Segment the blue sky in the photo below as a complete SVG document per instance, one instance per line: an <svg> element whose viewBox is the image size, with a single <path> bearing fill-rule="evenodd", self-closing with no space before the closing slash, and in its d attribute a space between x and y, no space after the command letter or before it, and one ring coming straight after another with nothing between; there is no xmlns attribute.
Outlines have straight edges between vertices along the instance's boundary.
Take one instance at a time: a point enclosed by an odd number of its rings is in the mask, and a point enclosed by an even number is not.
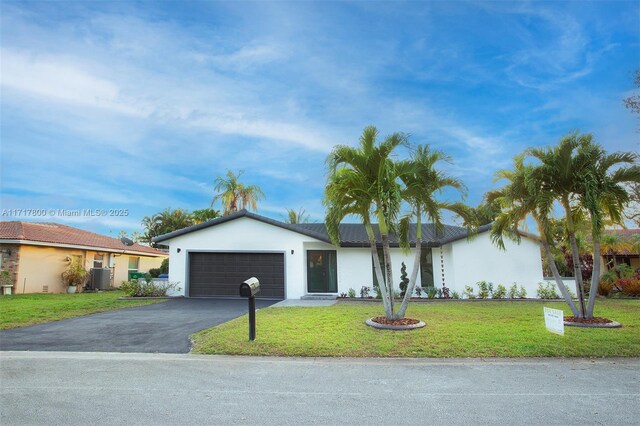
<svg viewBox="0 0 640 426"><path fill-rule="evenodd" d="M467 203L476 205L486 191L496 186L492 175L526 147L552 144L573 128L592 133L608 150L638 150L638 121L621 103L632 91L633 71L640 66L640 3L616 1L588 2L259 2L3 2L1 12L1 209L129 209L128 216L34 217L6 213L1 220L43 220L60 222L105 234L140 230L141 218L168 207L194 209L210 206L214 178L228 170L245 169L245 182L260 185L267 197L259 206L260 214L283 220L286 208L305 208L314 222L323 220L324 159L335 144L356 144L363 127L374 123L383 135L398 131L409 133L414 143L428 144L449 154L455 163L442 167L468 185Z"/></svg>

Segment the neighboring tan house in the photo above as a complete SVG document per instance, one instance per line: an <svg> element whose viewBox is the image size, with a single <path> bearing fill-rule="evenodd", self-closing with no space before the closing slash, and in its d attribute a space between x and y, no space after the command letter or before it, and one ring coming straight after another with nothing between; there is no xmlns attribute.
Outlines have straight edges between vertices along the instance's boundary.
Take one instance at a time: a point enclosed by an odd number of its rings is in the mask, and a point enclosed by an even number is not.
<svg viewBox="0 0 640 426"><path fill-rule="evenodd" d="M169 280L183 283L181 290L175 294L190 297L239 297L239 283L255 275L261 282L259 297L283 299L292 299L317 295L337 295L348 292L351 287L358 293L363 286L373 287L372 256L363 224L340 224L340 246L335 246L330 242L323 223L287 224L243 210L239 212L157 237L153 241L170 247ZM472 285L477 292L476 282L484 280L510 287L514 282L525 287L530 297L535 297L537 284L543 280L540 248L537 242L525 236L519 245L506 240L506 250L500 250L490 241L489 226L480 227L476 236L468 240L466 228L444 225L444 231L435 236L433 224L423 224L421 269L417 284L422 287L445 287L462 294L465 285ZM405 263L410 274L414 264L414 253L402 253L395 239L391 244L395 289L399 287L401 262ZM416 228L414 224L411 233L415 237Z"/></svg>
<svg viewBox="0 0 640 426"><path fill-rule="evenodd" d="M616 244L608 250L605 244L601 240L601 270L603 273L609 270L615 265L625 263L635 270L640 270L640 254L632 242L633 238L640 238L640 229L614 229L610 230L605 230L604 234L616 235L618 238L618 244Z"/></svg>
<svg viewBox="0 0 640 426"><path fill-rule="evenodd" d="M128 279L129 272L146 272L152 268L158 268L167 256L166 252L138 244L126 246L118 239L55 223L41 223L17 221L0 222L0 266L2 271L9 271L13 294L32 293L58 293L67 291L61 280L61 275L72 260L80 260L88 271L92 268L110 269L111 286L119 287L120 283Z"/></svg>

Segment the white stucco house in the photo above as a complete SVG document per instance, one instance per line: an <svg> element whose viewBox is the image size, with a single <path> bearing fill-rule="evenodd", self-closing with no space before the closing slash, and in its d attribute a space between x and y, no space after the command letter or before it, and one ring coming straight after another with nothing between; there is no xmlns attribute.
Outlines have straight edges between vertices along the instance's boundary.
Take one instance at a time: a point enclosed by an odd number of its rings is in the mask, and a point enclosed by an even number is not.
<svg viewBox="0 0 640 426"><path fill-rule="evenodd" d="M287 224L243 210L233 214L157 237L153 241L169 246L170 258L169 281L180 282L180 295L188 297L238 297L239 284L251 276L256 276L261 282L260 296L265 298L292 299L316 295L338 295L352 288L358 293L363 286L372 287L374 277L371 254L364 227L360 224L340 224L340 247L331 244L323 223ZM537 284L543 280L541 258L538 243L524 236L519 245L507 241L506 250L501 251L491 243L487 226L481 227L474 238L468 239L466 228L448 225L436 236L433 224L423 224L421 269L418 285L440 288L444 285L452 291L463 292L465 285L475 286L476 282L483 280L508 286L516 283L525 287L529 296L535 296ZM396 241L392 241L392 258L396 287L400 280L401 263L405 262L408 272L413 268L414 254L403 254ZM412 231L415 236L415 225Z"/></svg>

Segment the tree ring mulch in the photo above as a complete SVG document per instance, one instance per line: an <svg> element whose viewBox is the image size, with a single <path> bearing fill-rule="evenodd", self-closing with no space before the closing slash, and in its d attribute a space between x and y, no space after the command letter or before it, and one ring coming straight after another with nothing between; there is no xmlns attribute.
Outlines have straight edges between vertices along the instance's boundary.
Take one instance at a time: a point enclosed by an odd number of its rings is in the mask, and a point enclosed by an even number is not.
<svg viewBox="0 0 640 426"><path fill-rule="evenodd" d="M579 327L588 328L619 328L623 326L619 323L602 317L595 317L591 319L581 318L570 316L564 316L564 325L567 326Z"/></svg>
<svg viewBox="0 0 640 426"><path fill-rule="evenodd" d="M394 330L411 330L421 328L427 326L424 322L416 319L410 318L406 318L398 320L389 320L385 316L375 317L365 320L366 325L370 326L377 329Z"/></svg>

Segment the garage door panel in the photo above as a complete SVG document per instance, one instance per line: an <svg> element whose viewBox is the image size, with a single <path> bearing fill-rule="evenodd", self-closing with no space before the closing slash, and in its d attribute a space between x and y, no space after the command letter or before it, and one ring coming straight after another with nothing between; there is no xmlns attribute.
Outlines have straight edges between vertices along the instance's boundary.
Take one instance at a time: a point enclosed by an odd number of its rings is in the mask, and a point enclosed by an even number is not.
<svg viewBox="0 0 640 426"><path fill-rule="evenodd" d="M194 297L212 296L223 297L238 297L239 284L251 276L256 276L260 280L261 290L257 297L284 298L284 255L280 253L189 253L190 270L189 277L189 296Z"/></svg>

